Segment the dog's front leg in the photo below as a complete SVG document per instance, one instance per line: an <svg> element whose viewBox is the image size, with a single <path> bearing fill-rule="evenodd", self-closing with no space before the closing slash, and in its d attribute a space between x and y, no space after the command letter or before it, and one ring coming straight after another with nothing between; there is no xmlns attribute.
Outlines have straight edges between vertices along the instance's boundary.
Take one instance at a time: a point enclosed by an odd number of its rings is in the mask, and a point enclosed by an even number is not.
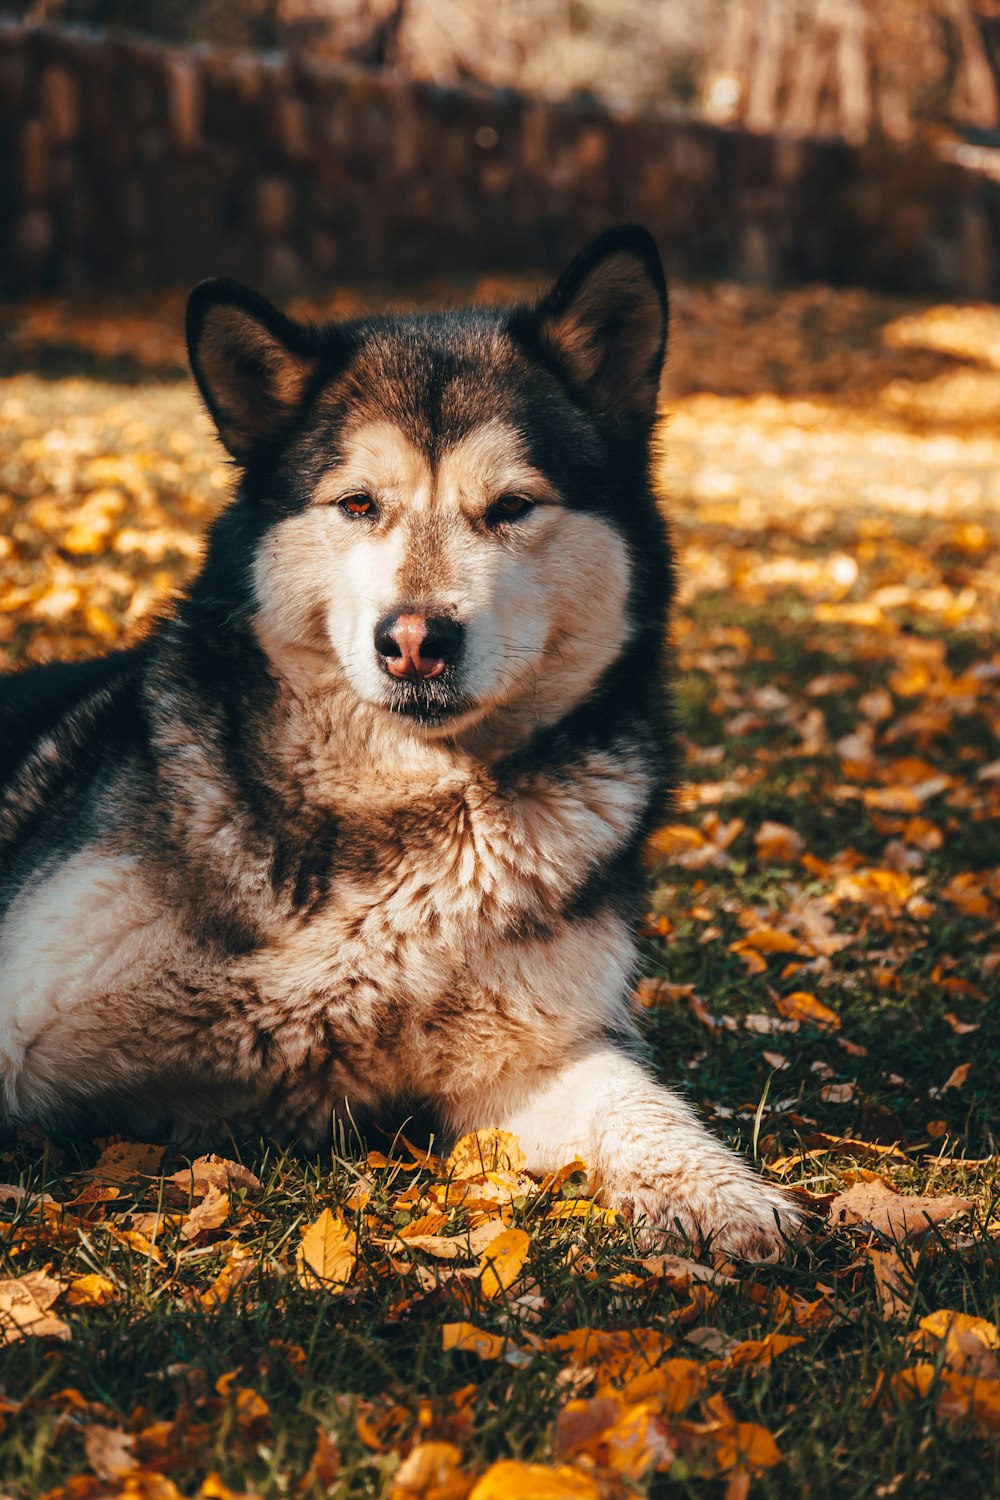
<svg viewBox="0 0 1000 1500"><path fill-rule="evenodd" d="M517 1135L533 1172L554 1170L579 1155L595 1171L603 1200L642 1228L646 1243L678 1229L692 1241L710 1241L715 1249L754 1259L776 1251L800 1226L800 1214L784 1192L758 1178L738 1156L713 1138L682 1099L653 1080L638 1062L618 1047L606 1043L555 1068L525 1077L500 1094L456 1110L452 1121L464 1130L495 1124Z"/></svg>

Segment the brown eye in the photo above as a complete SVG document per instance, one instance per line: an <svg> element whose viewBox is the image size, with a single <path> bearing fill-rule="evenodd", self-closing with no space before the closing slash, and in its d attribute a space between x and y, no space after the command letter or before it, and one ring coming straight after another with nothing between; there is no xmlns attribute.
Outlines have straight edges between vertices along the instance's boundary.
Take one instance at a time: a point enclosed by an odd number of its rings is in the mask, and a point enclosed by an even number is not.
<svg viewBox="0 0 1000 1500"><path fill-rule="evenodd" d="M340 509L346 514L352 517L372 516L377 513L374 502L370 497L363 495L353 495L342 499L339 503Z"/></svg>
<svg viewBox="0 0 1000 1500"><path fill-rule="evenodd" d="M486 520L490 527L521 519L534 509L534 503L524 496L513 494L503 496L495 502L487 513Z"/></svg>

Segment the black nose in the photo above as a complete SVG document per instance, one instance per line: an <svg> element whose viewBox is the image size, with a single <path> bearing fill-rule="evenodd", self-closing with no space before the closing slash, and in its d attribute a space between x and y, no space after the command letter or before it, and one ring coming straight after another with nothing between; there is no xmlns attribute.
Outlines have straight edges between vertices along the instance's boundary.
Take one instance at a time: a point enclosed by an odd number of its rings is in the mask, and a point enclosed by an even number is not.
<svg viewBox="0 0 1000 1500"><path fill-rule="evenodd" d="M460 654L464 629L457 621L444 617L429 617L413 610L384 616L375 627L374 644L383 667L392 677L428 679L441 675L447 666L455 662Z"/></svg>

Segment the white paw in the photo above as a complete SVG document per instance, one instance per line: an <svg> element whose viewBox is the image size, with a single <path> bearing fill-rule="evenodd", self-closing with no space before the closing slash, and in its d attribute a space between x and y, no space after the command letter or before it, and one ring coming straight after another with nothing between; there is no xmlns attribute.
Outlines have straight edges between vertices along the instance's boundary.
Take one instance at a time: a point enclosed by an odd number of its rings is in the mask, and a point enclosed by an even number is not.
<svg viewBox="0 0 1000 1500"><path fill-rule="evenodd" d="M702 1172L676 1171L654 1175L632 1173L628 1179L606 1184L606 1200L634 1225L642 1248L656 1248L672 1235L739 1259L760 1260L773 1258L800 1238L804 1225L801 1209L790 1195L756 1177L734 1158L730 1169Z"/></svg>

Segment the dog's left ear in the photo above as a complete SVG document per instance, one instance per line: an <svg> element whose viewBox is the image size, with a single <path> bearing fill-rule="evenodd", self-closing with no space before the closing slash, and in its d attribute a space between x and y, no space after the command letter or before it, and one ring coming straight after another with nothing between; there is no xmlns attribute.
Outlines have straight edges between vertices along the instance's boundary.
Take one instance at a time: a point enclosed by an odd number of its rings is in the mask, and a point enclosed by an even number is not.
<svg viewBox="0 0 1000 1500"><path fill-rule="evenodd" d="M238 462L245 464L253 453L274 440L294 417L319 367L319 354L311 330L285 317L264 298L237 283L222 278L199 283L189 298L186 322L189 357L193 374L225 446Z"/></svg>
<svg viewBox="0 0 1000 1500"><path fill-rule="evenodd" d="M579 254L540 303L513 321L512 331L535 352L554 361L594 413L610 420L616 426L648 428L653 423L667 338L668 296L661 260L653 237L641 226L627 224L604 233Z"/></svg>

